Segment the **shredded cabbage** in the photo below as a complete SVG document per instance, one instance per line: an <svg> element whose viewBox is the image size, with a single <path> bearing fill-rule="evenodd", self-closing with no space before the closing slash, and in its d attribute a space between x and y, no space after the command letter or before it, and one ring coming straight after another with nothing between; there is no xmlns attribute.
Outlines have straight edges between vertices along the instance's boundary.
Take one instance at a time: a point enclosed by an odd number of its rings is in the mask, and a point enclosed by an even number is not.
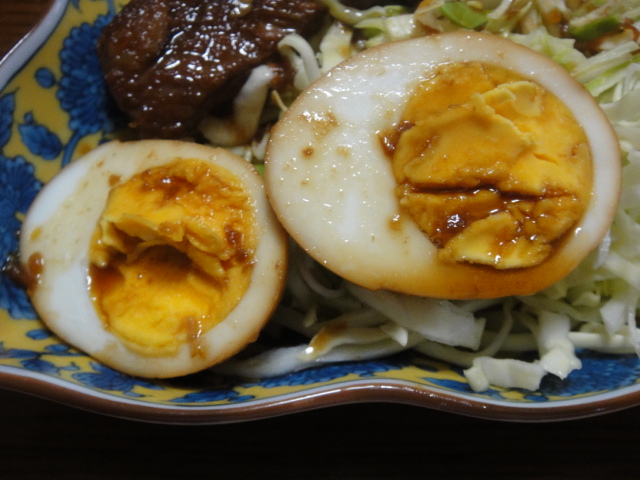
<svg viewBox="0 0 640 480"><path fill-rule="evenodd" d="M576 352L583 348L617 354L640 354L640 331L636 324L640 291L640 104L640 58L635 33L640 14L640 0L610 0L606 2L566 2L562 0L423 0L413 13L400 6L377 6L363 11L342 5L338 0L324 0L331 17L316 46L297 36L285 37L279 48L289 58L296 72L295 89L302 90L317 77L354 53L377 44L431 33L458 30L464 25L501 35L550 57L582 83L599 102L620 139L623 156L623 192L619 210L605 241L572 274L546 290L527 297L474 301L447 301L415 297L384 291L372 292L342 280L320 266L292 243L292 256L285 298L266 331L277 338L287 332L296 332L292 344L269 349L249 359L235 358L215 368L218 372L252 378L279 375L325 363L377 358L410 349L461 366L472 389L481 391L493 386L536 390L545 375L551 374L563 379L582 366ZM257 81L242 90L255 90L253 118L278 119L265 114L263 83ZM267 134L246 148L247 158L260 165ZM274 93L272 99L280 110L286 109L297 93ZM538 356L534 361L521 360L524 352ZM567 39L566 30L576 34Z"/></svg>

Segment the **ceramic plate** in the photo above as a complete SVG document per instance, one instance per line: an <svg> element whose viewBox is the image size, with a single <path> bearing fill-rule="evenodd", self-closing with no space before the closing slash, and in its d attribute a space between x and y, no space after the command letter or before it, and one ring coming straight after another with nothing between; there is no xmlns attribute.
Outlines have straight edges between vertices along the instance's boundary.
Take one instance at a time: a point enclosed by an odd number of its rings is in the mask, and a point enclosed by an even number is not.
<svg viewBox="0 0 640 480"><path fill-rule="evenodd" d="M583 368L562 381L546 378L538 392L498 388L475 394L468 385L460 369L409 353L382 360L325 366L284 376L248 383L236 383L204 373L174 380L152 381L125 376L93 360L58 339L38 319L25 294L3 272L0 285L0 387L17 390L100 413L138 420L172 423L207 424L250 420L345 403L383 401L403 403L485 418L521 421L546 421L583 417L640 405L640 360L635 356L610 356L581 351ZM0 257L5 258L15 251L21 220L40 187L66 164L114 135L118 118L105 90L94 48L100 31L122 4L116 0L55 0L47 17L0 66Z"/></svg>

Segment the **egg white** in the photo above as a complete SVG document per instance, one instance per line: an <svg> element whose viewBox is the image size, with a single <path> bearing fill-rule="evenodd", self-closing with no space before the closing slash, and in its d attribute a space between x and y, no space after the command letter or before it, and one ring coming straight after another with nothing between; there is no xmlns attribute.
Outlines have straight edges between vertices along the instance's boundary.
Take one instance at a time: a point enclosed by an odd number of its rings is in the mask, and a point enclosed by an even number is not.
<svg viewBox="0 0 640 480"><path fill-rule="evenodd" d="M273 129L267 151L265 177L268 194L276 214L290 235L315 259L345 279L369 289L386 289L417 295L445 298L485 298L534 293L565 277L602 239L609 227L617 206L620 188L620 156L618 140L606 117L591 95L560 66L546 57L511 41L494 35L474 32L453 32L380 45L353 56L324 75L297 98ZM436 260L437 249L411 219L402 216L394 193L395 183L390 160L382 148L378 135L397 123L416 84L444 63L471 61L491 63L516 72L550 90L567 106L585 130L592 151L594 174L593 196L586 213L570 234L568 239L550 259L535 267L502 271L461 263L446 263Z"/></svg>
<svg viewBox="0 0 640 480"><path fill-rule="evenodd" d="M31 297L34 306L47 326L61 338L107 365L125 373L148 377L172 377L196 372L230 357L256 338L276 305L283 288L286 269L286 236L274 215L265 194L262 179L249 163L228 151L186 142L158 140L147 140L135 142L110 142L95 149L65 168L44 187L26 215L20 238L20 255L24 264L33 254L42 255L43 269ZM114 182L125 182L134 175L149 168L165 164L180 158L200 159L227 169L243 183L251 195L255 212L258 242L250 285L244 296L229 315L199 338L200 354L194 356L192 346L182 345L175 356L147 357L130 350L115 336L106 329L97 314L89 295L88 274L90 241L106 203L107 197Z"/></svg>

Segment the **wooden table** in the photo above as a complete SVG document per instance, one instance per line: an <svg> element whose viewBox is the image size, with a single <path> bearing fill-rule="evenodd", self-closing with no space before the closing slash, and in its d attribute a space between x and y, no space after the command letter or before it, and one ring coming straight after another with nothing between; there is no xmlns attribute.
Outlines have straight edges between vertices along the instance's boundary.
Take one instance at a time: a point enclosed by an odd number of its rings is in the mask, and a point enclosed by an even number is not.
<svg viewBox="0 0 640 480"><path fill-rule="evenodd" d="M52 0L0 0L0 58L2 58L39 20L52 2Z"/></svg>
<svg viewBox="0 0 640 480"><path fill-rule="evenodd" d="M338 407L254 422L213 426L174 426L133 422L93 414L15 392L0 390L0 479L114 479L197 478L358 479L437 479L444 478L543 479L638 479L640 463L640 408L577 421L543 424L514 424L475 419L414 407L390 404L366 404ZM0 56L4 55L39 19L50 0L0 0Z"/></svg>

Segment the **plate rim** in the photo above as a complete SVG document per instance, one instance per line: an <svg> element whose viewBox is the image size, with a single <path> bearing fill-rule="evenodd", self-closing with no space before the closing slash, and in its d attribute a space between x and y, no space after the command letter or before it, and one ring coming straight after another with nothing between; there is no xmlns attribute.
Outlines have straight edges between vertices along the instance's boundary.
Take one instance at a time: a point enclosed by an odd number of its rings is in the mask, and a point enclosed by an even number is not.
<svg viewBox="0 0 640 480"><path fill-rule="evenodd" d="M251 401L222 405L204 405L174 406L148 403L111 394L107 392L69 383L69 381L14 367L0 366L0 388L13 390L84 410L115 417L152 423L175 424L214 424L243 422L269 418L336 406L359 403L398 403L481 419L525 423L542 423L575 420L619 411L640 405L640 384L619 388L610 392L593 394L580 399L560 400L538 403L522 403L478 398L405 380L376 378L360 379L316 386L304 390Z"/></svg>
<svg viewBox="0 0 640 480"><path fill-rule="evenodd" d="M53 32L62 18L68 5L73 0L48 0L48 5L43 8L47 9L45 13L31 30L16 43L0 60L0 90L4 89L18 72L44 44L46 40Z"/></svg>

